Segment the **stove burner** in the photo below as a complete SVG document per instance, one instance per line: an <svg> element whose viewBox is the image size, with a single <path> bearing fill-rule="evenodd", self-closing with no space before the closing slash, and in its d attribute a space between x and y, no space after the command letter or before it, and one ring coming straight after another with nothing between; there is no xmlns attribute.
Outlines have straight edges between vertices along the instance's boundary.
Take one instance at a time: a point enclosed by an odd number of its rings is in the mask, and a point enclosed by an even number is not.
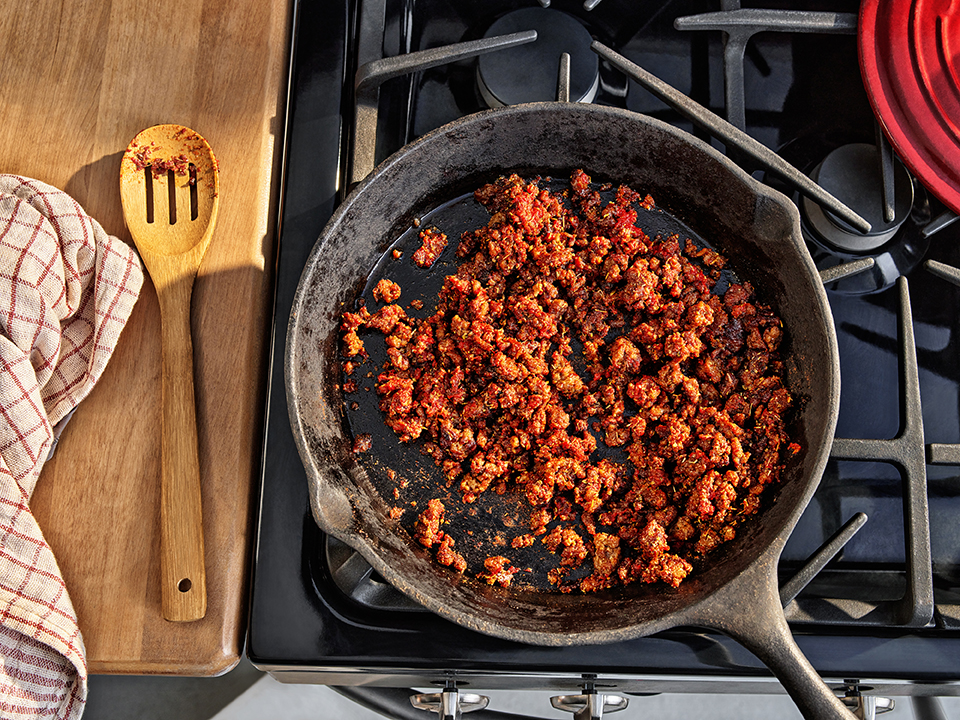
<svg viewBox="0 0 960 720"><path fill-rule="evenodd" d="M893 221L887 222L884 217L883 181L877 146L861 143L849 143L835 148L808 174L821 186L871 223L872 231L867 234L861 233L828 211L806 198L799 198L804 236L817 268L822 271L837 265L869 257L875 260L870 270L836 280L827 285L827 289L848 294L866 294L889 288L900 276L908 273L917 266L929 247L929 239L920 230L929 217L929 204L923 189L916 185L904 167L896 160L894 174Z"/></svg>
<svg viewBox="0 0 960 720"><path fill-rule="evenodd" d="M802 202L802 208L809 223L826 240L841 250L857 252L874 250L892 238L908 216L913 202L913 186L909 175L899 162L895 163L894 198L895 218L890 222L885 221L883 210L883 185L877 148L869 144L857 143L841 146L830 153L811 174L811 178L849 207L866 219L872 225L872 231L866 234L859 232L837 216L805 197Z"/></svg>
<svg viewBox="0 0 960 720"><path fill-rule="evenodd" d="M599 59L590 49L591 35L581 23L572 16L560 11L536 7L517 10L506 14L493 23L483 37L490 37L532 29L537 31L539 37L535 42L482 56L478 59L477 80L480 92L485 102L491 107L515 105L520 103L556 100L560 57L562 53L570 54L570 99L579 102L592 102L599 89Z"/></svg>

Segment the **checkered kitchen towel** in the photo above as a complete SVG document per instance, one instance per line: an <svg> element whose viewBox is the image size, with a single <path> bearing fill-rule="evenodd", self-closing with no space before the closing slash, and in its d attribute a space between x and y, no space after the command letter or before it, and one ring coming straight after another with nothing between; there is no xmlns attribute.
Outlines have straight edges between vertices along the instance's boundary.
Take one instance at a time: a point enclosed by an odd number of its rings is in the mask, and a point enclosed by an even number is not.
<svg viewBox="0 0 960 720"><path fill-rule="evenodd" d="M55 559L29 507L29 500L53 441L53 427L85 398L103 371L138 296L143 277L138 259L129 246L106 233L70 196L44 183L13 175L0 175L0 718L80 718L85 704L87 679L85 653L74 610Z"/></svg>

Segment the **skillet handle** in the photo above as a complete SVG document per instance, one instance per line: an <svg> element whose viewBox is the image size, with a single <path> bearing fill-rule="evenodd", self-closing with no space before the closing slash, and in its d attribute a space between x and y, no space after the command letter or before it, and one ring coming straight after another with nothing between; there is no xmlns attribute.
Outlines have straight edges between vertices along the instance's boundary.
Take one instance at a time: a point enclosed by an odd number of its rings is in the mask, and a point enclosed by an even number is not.
<svg viewBox="0 0 960 720"><path fill-rule="evenodd" d="M791 697L806 720L856 720L856 716L850 711L826 684L799 649L785 618L779 597L776 574L776 558L772 557L749 568L735 581L721 591L712 611L714 615L711 625L729 635L758 657L776 676Z"/></svg>
<svg viewBox="0 0 960 720"><path fill-rule="evenodd" d="M825 683L799 649L781 611L773 624L762 628L752 628L744 632L728 630L730 635L758 657L773 672L795 702L804 718L808 720L855 720L856 716L851 712Z"/></svg>

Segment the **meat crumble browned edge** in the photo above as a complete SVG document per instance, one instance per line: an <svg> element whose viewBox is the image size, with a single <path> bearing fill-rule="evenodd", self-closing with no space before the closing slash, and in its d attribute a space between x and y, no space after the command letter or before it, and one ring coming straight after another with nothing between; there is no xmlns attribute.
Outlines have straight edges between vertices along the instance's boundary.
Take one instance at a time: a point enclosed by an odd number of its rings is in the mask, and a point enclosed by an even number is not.
<svg viewBox="0 0 960 720"><path fill-rule="evenodd" d="M345 377L367 357L358 329L384 333L388 356L376 380L384 420L403 443L418 440L469 505L485 492L514 493L529 509L529 530L510 543L516 549L539 543L559 557L548 578L561 592L596 590L637 581L677 586L709 552L733 538L741 521L759 510L762 491L778 481L786 459L800 448L788 438L784 422L793 400L783 381L782 323L770 308L757 302L750 283L731 284L722 295L712 291L727 260L717 252L676 236L650 238L637 223L638 209L655 210L654 200L627 187L616 188L614 201L605 202L586 174L576 170L566 197L512 174L479 189L474 195L491 213L489 224L460 236L458 271L445 279L434 314L423 320L412 318L396 303L401 288L387 279L379 281L373 296L385 304L372 314L364 307L343 314L341 326ZM444 564L464 573L467 561L452 549L455 540L440 528L444 505L434 498L416 520L414 536ZM490 553L476 577L508 587L517 570L504 555ZM426 228L413 261L422 266L433 265L447 241L437 228ZM627 453L628 465L592 457L599 442ZM566 575L589 559L593 572L576 582L567 582Z"/></svg>

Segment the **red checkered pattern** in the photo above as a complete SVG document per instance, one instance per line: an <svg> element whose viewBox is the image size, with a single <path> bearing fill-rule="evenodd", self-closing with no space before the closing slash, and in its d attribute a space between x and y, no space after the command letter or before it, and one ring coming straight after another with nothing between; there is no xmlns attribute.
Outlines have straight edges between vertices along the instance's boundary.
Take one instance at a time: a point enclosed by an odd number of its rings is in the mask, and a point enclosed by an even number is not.
<svg viewBox="0 0 960 720"><path fill-rule="evenodd" d="M80 718L85 703L87 674L84 649L74 610L55 559L29 507L29 500L53 441L53 428L86 396L101 375L138 296L143 277L138 259L129 246L108 234L68 195L44 183L12 175L0 175L0 718Z"/></svg>

